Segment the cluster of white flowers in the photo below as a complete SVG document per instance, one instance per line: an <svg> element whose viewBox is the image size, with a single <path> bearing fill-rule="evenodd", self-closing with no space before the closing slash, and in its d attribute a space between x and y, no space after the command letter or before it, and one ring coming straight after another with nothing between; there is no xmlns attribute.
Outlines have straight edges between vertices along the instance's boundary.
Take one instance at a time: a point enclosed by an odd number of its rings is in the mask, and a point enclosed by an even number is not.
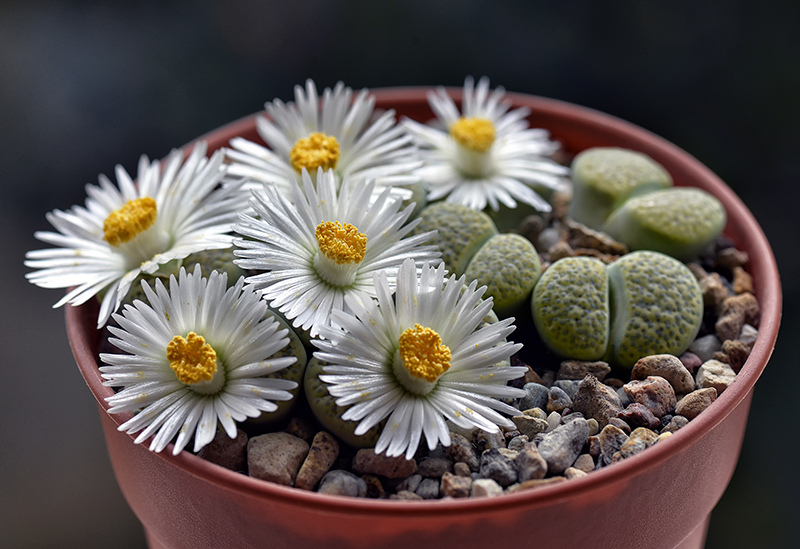
<svg viewBox="0 0 800 549"><path fill-rule="evenodd" d="M319 96L313 81L295 89L295 102L270 101L256 127L266 146L238 137L207 158L207 145L199 141L185 160L183 151L174 150L163 163L141 158L135 181L118 165L116 186L102 174L97 185L87 185L86 204L46 216L58 232L37 232L35 237L57 247L28 252L29 281L44 288L70 288L57 305L80 305L95 297L101 300L98 329L109 323L110 342L126 354L100 354L106 386L122 388L108 399L111 413L134 411L135 415L119 429L138 434L137 443L152 437L150 450L161 451L171 442L177 455L193 437L195 452L211 441L219 425L233 438L237 422L277 409L275 401L290 400L297 383L269 375L293 364L297 359L280 355L290 340L267 306L312 337L325 373L320 377L339 406L348 408L342 419L358 422L357 436L386 421L375 451L413 457L424 434L428 447L450 444L448 421L457 426L490 430L514 426L505 415L519 412L502 401L523 395L507 382L522 375L525 368L507 366L509 357L522 347L505 339L514 330L513 319L485 324L492 306L476 283L448 276L430 232L415 234L413 188L423 189L425 201L447 199L474 209L516 207L518 201L546 212L551 207L533 189L559 186L566 169L548 158L558 147L543 130L528 129L526 109L511 109L502 89L490 91L486 77L475 86L469 78L464 87L461 112L443 87L428 95L436 120L426 125L410 120L397 121L394 111L375 113L375 99L365 90L355 94L341 83ZM250 275L235 281L216 271L205 277L199 266L189 273L181 264L191 253L233 248L234 263ZM133 283L139 279L147 302L127 299Z"/></svg>

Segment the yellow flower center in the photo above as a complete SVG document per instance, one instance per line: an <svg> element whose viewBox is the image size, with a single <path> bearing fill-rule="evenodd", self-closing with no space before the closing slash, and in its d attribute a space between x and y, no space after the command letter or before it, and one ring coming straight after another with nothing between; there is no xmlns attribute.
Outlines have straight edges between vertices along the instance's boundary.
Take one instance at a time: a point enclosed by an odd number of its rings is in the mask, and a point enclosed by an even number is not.
<svg viewBox="0 0 800 549"><path fill-rule="evenodd" d="M113 246L118 246L131 240L149 228L155 221L157 217L157 208L156 201L150 197L142 197L127 202L120 208L110 213L103 223L104 235L103 239Z"/></svg>
<svg viewBox="0 0 800 549"><path fill-rule="evenodd" d="M451 353L449 348L441 343L441 337L435 330L415 324L413 328L406 329L399 338L399 354L406 369L412 377L433 383L450 368Z"/></svg>
<svg viewBox="0 0 800 549"><path fill-rule="evenodd" d="M367 241L367 237L354 226L348 223L342 224L337 221L326 221L321 223L316 227L315 234L321 253L329 259L339 265L348 264L359 264L365 257Z"/></svg>
<svg viewBox="0 0 800 549"><path fill-rule="evenodd" d="M167 346L167 356L170 366L175 373L179 381L188 385L211 381L217 371L217 355L214 349L207 343L203 337L191 331L186 338L176 335Z"/></svg>
<svg viewBox="0 0 800 549"><path fill-rule="evenodd" d="M300 174L303 168L306 168L310 174L314 175L320 166L324 171L336 168L340 154L340 150L338 140L333 136L329 136L320 132L313 132L308 137L297 140L290 152L290 162L293 168Z"/></svg>
<svg viewBox="0 0 800 549"><path fill-rule="evenodd" d="M472 151L483 153L487 152L491 147L495 139L495 129L491 121L485 118L464 117L460 118L450 126L450 135L462 146Z"/></svg>

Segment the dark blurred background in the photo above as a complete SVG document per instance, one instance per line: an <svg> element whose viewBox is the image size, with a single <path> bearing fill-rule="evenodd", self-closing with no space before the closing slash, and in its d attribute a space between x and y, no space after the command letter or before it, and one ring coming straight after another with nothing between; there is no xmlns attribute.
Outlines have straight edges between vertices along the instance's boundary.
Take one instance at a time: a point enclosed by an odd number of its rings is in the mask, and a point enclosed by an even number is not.
<svg viewBox="0 0 800 549"><path fill-rule="evenodd" d="M734 479L712 516L707 548L795 546L800 485L797 463L796 374L791 342L798 340L798 194L800 178L800 4L780 1L621 2L448 1L410 0L387 2L300 0L203 2L0 1L0 221L2 225L0 291L0 544L4 547L144 548L142 529L118 491L105 450L95 404L74 364L64 331L63 310L50 309L62 292L38 289L24 281L23 253L45 246L32 238L35 230L49 230L44 212L84 203L83 185L120 163L133 174L140 153L157 159L205 132L258 110L272 98L292 99L292 87L312 77L321 89L342 80L352 88L441 84L461 86L466 75L487 76L510 91L548 96L596 108L647 128L687 150L721 176L750 207L772 243L782 275L785 315L776 351L755 392L746 440Z"/></svg>

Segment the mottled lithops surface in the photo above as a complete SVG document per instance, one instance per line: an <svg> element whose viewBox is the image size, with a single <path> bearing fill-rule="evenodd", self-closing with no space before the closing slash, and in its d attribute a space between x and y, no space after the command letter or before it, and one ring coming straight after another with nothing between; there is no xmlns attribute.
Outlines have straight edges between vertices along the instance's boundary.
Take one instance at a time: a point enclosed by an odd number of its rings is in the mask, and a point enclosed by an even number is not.
<svg viewBox="0 0 800 549"><path fill-rule="evenodd" d="M603 360L625 367L632 367L640 357L655 354L681 354L692 343L699 330L703 315L703 298L698 282L689 269L678 260L657 252L641 251L628 254L607 266L597 259L585 257L564 258L551 265L542 276L534 289L531 302L534 322L542 339L551 350L565 357L583 360Z"/></svg>
<svg viewBox="0 0 800 549"><path fill-rule="evenodd" d="M520 235L508 233L495 235L486 242L473 257L464 273L468 281L477 280L479 285L487 285L487 290L484 297L492 297L494 301L494 311L501 317L510 316L521 305L526 302L541 274L541 265L538 254L532 243Z"/></svg>
<svg viewBox="0 0 800 549"><path fill-rule="evenodd" d="M607 233L633 250L645 249L658 251L682 259L689 259L702 251L718 237L725 225L726 215L723 205L716 198L701 189L693 188L671 188L630 198L624 205L611 214L604 229Z"/></svg>
<svg viewBox="0 0 800 549"><path fill-rule="evenodd" d="M438 245L442 253L442 258L448 271L459 276L463 274L473 256L484 243L498 232L494 224L487 214L469 208L459 204L444 202L439 202L430 205L422 210L420 214L421 223L414 229L413 234L417 234L433 230L437 230L437 235L433 237L430 243Z"/></svg>
<svg viewBox="0 0 800 549"><path fill-rule="evenodd" d="M293 396L290 401L275 401L279 408L273 412L264 412L259 417L248 419L249 424L277 423L284 420L292 410L298 400L297 397L300 392L307 363L307 354L304 346L299 337L286 321L272 310L268 310L267 316L273 318L280 326L278 330L284 329L288 331L289 344L283 349L270 357L272 359L289 356L297 357L297 361L292 365L277 372L264 376L269 378L282 379L293 381L297 383L297 388L289 391Z"/></svg>
<svg viewBox="0 0 800 549"><path fill-rule="evenodd" d="M550 266L541 277L533 290L532 299L532 312L535 325L541 337L550 349L562 356L583 360L598 360L605 354L609 335L609 288L605 266L600 260L586 257L563 258Z"/></svg>
<svg viewBox="0 0 800 549"><path fill-rule="evenodd" d="M584 151L577 155L572 163L573 197L570 205L569 214L571 218L592 228L600 230L611 212L632 195L651 190L666 188L672 186L672 179L668 172L659 164L646 155L635 151L611 147L596 147Z"/></svg>
<svg viewBox="0 0 800 549"><path fill-rule="evenodd" d="M319 379L319 375L323 373L323 364L317 358L312 358L306 367L303 385L307 401L313 414L323 427L348 444L357 448L365 448L374 447L384 424L380 423L361 436L356 436L354 432L359 422L342 420L342 416L347 409L335 405L335 399L328 392L324 383Z"/></svg>
<svg viewBox="0 0 800 549"><path fill-rule="evenodd" d="M703 297L697 280L688 268L678 260L660 253L648 251L638 251L626 255L607 267L610 284L614 315L611 338L607 358L622 366L632 367L639 358L649 355L666 353L679 355L685 351L693 341L699 330L703 315Z"/></svg>

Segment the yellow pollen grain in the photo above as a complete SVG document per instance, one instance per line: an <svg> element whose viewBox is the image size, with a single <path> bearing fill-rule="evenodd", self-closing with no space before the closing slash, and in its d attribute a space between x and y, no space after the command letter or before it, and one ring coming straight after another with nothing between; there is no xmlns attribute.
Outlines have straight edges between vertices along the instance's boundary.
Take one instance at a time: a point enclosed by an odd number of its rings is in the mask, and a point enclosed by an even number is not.
<svg viewBox="0 0 800 549"><path fill-rule="evenodd" d="M465 117L460 118L450 126L450 134L459 144L472 151L484 153L490 149L495 139L495 129L491 121L485 118Z"/></svg>
<svg viewBox="0 0 800 549"><path fill-rule="evenodd" d="M342 224L337 221L324 221L317 226L315 232L320 251L329 259L340 265L360 263L365 257L367 242L367 237L354 226L348 223Z"/></svg>
<svg viewBox="0 0 800 549"><path fill-rule="evenodd" d="M104 235L103 239L113 246L118 246L131 240L149 228L155 221L157 217L157 208L156 201L151 197L142 197L127 202L120 208L110 213L103 223Z"/></svg>
<svg viewBox="0 0 800 549"><path fill-rule="evenodd" d="M334 136L330 136L320 132L313 132L308 137L302 138L296 141L290 152L290 162L293 168L299 173L305 168L311 173L316 171L320 167L324 170L335 169L339 160L340 152L338 140Z"/></svg>
<svg viewBox="0 0 800 549"><path fill-rule="evenodd" d="M411 376L433 383L450 368L451 353L448 347L441 343L441 338L435 330L415 324L413 328L406 329L399 338L399 354L405 367Z"/></svg>
<svg viewBox="0 0 800 549"><path fill-rule="evenodd" d="M185 384L193 384L211 381L217 370L217 355L214 349L207 343L203 337L191 331L186 338L176 335L167 346L167 356L170 366L175 373L179 381Z"/></svg>

